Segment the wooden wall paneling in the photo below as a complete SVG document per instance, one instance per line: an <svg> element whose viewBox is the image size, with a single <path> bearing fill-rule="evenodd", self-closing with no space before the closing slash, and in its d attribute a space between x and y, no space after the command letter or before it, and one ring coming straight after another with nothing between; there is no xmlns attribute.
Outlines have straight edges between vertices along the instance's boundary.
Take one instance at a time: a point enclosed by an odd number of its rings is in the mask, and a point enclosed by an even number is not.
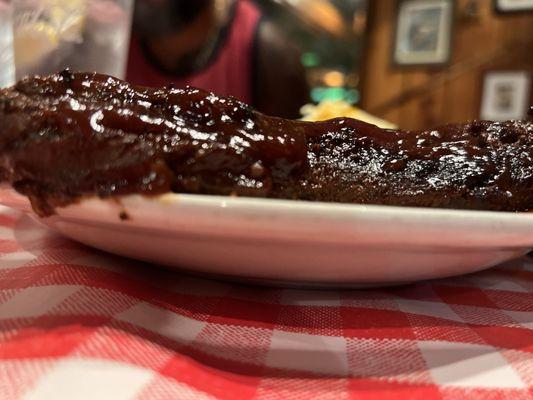
<svg viewBox="0 0 533 400"><path fill-rule="evenodd" d="M417 97L404 103L399 106L400 114L399 126L404 129L416 129L422 123L421 120L427 121L431 121L435 119L436 108L440 106L440 99L435 99L435 91L428 91L425 95ZM418 87L426 85L430 82L432 73L417 67L416 69L410 70L405 70L402 75L402 89L404 93L412 90Z"/></svg>
<svg viewBox="0 0 533 400"><path fill-rule="evenodd" d="M442 118L446 122L457 122L471 120L477 118L479 111L475 106L479 101L481 90L481 76L478 65L494 51L495 44L499 42L491 35L495 35L494 28L494 20L491 16L493 12L491 1L478 1L479 17L475 19L462 20L461 16L470 0L457 0L457 18L456 29L453 43L452 70L457 74L446 83L445 95L448 100ZM475 60L479 60L476 64Z"/></svg>
<svg viewBox="0 0 533 400"><path fill-rule="evenodd" d="M369 33L366 46L367 46L365 65L363 70L362 95L362 107L365 109L370 109L384 102L393 96L399 95L402 90L402 80L401 73L391 70L390 65L390 56L393 33L395 27L394 20L394 16L396 12L396 0L372 0L369 18ZM382 117L397 124L399 120L399 110L395 109L384 113Z"/></svg>
<svg viewBox="0 0 533 400"><path fill-rule="evenodd" d="M393 66L391 62L391 51L396 15L396 1L388 0L373 0L371 4L371 28L362 85L362 107L403 127L410 129L427 128L433 125L470 120L478 118L483 77L486 71L496 69L529 69L533 75L533 13L496 14L491 1L485 0L473 0L478 6L478 16L466 17L465 10L472 0L456 0L456 20L452 42L452 55L449 65L445 68L413 67L409 68Z"/></svg>

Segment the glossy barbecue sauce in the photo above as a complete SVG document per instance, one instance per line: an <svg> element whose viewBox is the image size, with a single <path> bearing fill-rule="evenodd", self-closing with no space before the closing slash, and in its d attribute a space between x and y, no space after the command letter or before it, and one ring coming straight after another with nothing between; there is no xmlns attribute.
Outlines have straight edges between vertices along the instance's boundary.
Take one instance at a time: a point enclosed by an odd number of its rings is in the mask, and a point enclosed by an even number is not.
<svg viewBox="0 0 533 400"><path fill-rule="evenodd" d="M78 126L83 126L86 136L109 130L137 135L158 153L163 154L166 162L171 166L180 164L182 177L181 184L187 186L187 175L195 176L200 172L204 177L204 184L209 184L209 176L216 176L215 183L262 189L270 178L286 179L306 167L307 159L306 139L304 126L290 121L262 116L243 103L231 98L222 98L210 93L194 88L179 89L169 88L159 90L143 89L136 90L124 82L100 75L74 75L64 71L53 85L55 94L71 90L89 99L96 98L109 104L97 103L75 113Z"/></svg>
<svg viewBox="0 0 533 400"><path fill-rule="evenodd" d="M134 87L110 76L64 71L53 76L26 78L11 89L0 92L0 147L3 169L2 176L30 198L40 214L51 214L54 206L67 204L80 196L91 194L105 196L114 194L179 192L273 197L333 201L402 203L426 206L436 204L434 199L410 203L408 197L421 196L420 190L411 188L422 182L431 190L446 190L454 196L454 184L459 190L473 178L484 183L498 183L506 190L512 190L515 178L504 171L505 163L495 159L494 147L528 143L531 139L531 124L478 122L419 132L385 130L363 122L345 118L313 123L287 120L265 116L233 98L223 98L195 88L177 89L173 88L153 89ZM48 164L36 162L40 152L51 157ZM522 154L532 165L531 152ZM352 192L340 185L355 185ZM40 173L51 164L55 170ZM381 184L390 187L378 190L373 187ZM78 158L66 154L78 150Z"/></svg>

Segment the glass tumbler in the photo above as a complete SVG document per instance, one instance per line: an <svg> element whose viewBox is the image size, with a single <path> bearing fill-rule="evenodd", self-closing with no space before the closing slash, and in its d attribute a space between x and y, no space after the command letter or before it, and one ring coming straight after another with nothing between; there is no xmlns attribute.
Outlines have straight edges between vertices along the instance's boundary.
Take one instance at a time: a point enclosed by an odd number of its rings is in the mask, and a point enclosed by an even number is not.
<svg viewBox="0 0 533 400"><path fill-rule="evenodd" d="M12 0L14 12L14 45L16 74L17 80L27 75L37 74L41 75L53 73L68 67L74 71L101 72L121 78L125 76L133 7L133 0Z"/></svg>
<svg viewBox="0 0 533 400"><path fill-rule="evenodd" d="M12 11L10 2L6 0L0 0L0 88L9 86L14 83L15 75L13 49L13 36L12 15Z"/></svg>

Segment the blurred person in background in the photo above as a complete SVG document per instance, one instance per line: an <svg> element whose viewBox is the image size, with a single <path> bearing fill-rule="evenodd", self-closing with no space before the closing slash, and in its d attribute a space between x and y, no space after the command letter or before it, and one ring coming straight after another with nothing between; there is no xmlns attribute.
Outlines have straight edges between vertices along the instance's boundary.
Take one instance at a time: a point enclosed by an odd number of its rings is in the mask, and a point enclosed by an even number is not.
<svg viewBox="0 0 533 400"><path fill-rule="evenodd" d="M256 5L250 0L136 0L127 76L130 83L154 87L172 84L176 87L193 86L212 91L223 96L233 96L255 107L260 111L270 115L289 118L298 118L300 107L308 102L309 90L298 49L290 45L270 21L264 19Z"/></svg>

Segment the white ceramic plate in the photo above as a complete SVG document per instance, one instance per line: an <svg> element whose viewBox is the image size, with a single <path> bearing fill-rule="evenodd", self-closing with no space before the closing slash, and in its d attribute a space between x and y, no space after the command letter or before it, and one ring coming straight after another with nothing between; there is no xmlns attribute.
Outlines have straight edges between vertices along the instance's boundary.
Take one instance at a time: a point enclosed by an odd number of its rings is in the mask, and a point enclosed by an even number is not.
<svg viewBox="0 0 533 400"><path fill-rule="evenodd" d="M39 221L66 236L93 247L128 257L195 272L270 283L327 286L389 285L474 272L524 254L533 246L533 214L354 205L244 198L174 194L149 198L135 195L115 200L88 199L57 211L57 215ZM0 203L31 213L27 199L8 189L0 189ZM126 213L129 219L121 220L121 213Z"/></svg>

